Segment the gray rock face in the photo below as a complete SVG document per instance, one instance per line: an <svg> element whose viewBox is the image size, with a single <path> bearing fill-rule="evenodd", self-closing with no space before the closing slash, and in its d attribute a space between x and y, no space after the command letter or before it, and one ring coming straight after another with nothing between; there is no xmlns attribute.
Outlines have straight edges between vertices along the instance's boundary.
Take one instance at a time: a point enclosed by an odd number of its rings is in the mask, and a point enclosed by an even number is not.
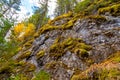
<svg viewBox="0 0 120 80"><path fill-rule="evenodd" d="M91 45L92 46L92 50L89 53L90 58L92 58L95 63L98 63L102 61L108 57L111 54L119 50L120 50L120 18L118 17L106 16L106 17L108 21L104 22L100 24L99 25L94 22L93 22L88 19L77 20L74 25L72 29L68 29L63 31L59 30L56 30L50 31L44 34L37 38L33 44L33 46L32 50L33 50L32 54L35 55L38 51L43 50L45 50L45 56L44 56L41 58L36 60L37 62L37 64L40 69L44 69L52 75L53 79L54 80L70 80L71 77L74 73L76 69L83 70L84 70L89 67L88 66L85 61L84 61L78 57L75 53L71 53L70 51L67 51L62 57L57 60L57 64L53 66L55 67L51 69L45 69L46 62L47 63L48 63L52 61L56 61L56 60L50 57L49 54L49 48L54 42L57 37L62 36L66 38L69 37L78 38L82 38L84 42ZM55 23L57 25L63 24L65 22L61 20ZM67 67L66 69L62 64L66 65ZM48 38L45 37L47 36ZM33 57L35 56L30 56ZM35 61L35 58L34 59Z"/></svg>

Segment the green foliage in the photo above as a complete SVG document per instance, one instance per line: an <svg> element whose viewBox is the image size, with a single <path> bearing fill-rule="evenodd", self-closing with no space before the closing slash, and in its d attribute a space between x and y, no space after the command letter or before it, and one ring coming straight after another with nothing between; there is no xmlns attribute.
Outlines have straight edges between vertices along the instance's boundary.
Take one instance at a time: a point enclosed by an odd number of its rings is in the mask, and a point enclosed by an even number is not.
<svg viewBox="0 0 120 80"><path fill-rule="evenodd" d="M20 9L21 0L0 0L0 14L3 14L1 15L0 16L1 17L7 16L5 17L11 21L13 21L14 18L13 17L14 13L15 15L17 10L18 12ZM11 10L12 7L13 10ZM11 14L12 12L12 16ZM9 14L9 18L8 16Z"/></svg>
<svg viewBox="0 0 120 80"><path fill-rule="evenodd" d="M8 22L8 20L1 17L2 23L0 26L0 58L7 60L13 56L17 51L18 45L17 47L18 42L17 44L14 40L12 40L8 42L5 40L5 37L8 31L11 27L13 24L12 22L11 24L9 20ZM8 56L8 54L9 54L9 55Z"/></svg>
<svg viewBox="0 0 120 80"><path fill-rule="evenodd" d="M40 24L41 20L41 14L39 13L35 13L37 14L33 14L28 20L28 23L33 23L36 27Z"/></svg>
<svg viewBox="0 0 120 80"><path fill-rule="evenodd" d="M49 20L48 11L48 0L42 0L44 1L39 1L40 6L41 4L40 8L36 7L38 8L35 8L34 13L28 20L27 23L33 23L36 27L37 29L44 25L46 22L47 24L48 18Z"/></svg>
<svg viewBox="0 0 120 80"><path fill-rule="evenodd" d="M31 80L50 80L50 74L49 74L43 70L42 70L37 74L36 74L34 79Z"/></svg>
<svg viewBox="0 0 120 80"><path fill-rule="evenodd" d="M78 2L77 0L57 0L56 3L57 5L55 9L55 14L53 15L58 16L64 14L64 13L68 13L69 11L73 11L74 7Z"/></svg>
<svg viewBox="0 0 120 80"><path fill-rule="evenodd" d="M33 14L28 20L27 23L32 23L38 28L43 25L48 21L49 17L42 15L44 14L38 13Z"/></svg>
<svg viewBox="0 0 120 80"><path fill-rule="evenodd" d="M83 0L83 1L78 3L75 8L75 12L79 12L84 10L93 2L90 0Z"/></svg>
<svg viewBox="0 0 120 80"><path fill-rule="evenodd" d="M1 22L0 27L0 42L3 43L5 41L4 38L6 35L6 34L10 28L12 25L13 27L13 23L12 23L6 19L5 19L2 17L0 17L0 24Z"/></svg>

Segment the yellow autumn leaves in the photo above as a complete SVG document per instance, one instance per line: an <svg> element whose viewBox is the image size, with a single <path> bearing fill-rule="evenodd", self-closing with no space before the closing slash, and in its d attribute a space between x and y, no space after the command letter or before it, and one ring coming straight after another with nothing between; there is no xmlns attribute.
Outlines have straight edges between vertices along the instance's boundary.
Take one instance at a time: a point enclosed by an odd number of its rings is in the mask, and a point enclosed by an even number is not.
<svg viewBox="0 0 120 80"><path fill-rule="evenodd" d="M22 40L23 40L28 37L32 36L35 31L35 27L32 23L28 23L27 25L23 23L20 23L16 25L13 30L14 35L17 39L21 41Z"/></svg>

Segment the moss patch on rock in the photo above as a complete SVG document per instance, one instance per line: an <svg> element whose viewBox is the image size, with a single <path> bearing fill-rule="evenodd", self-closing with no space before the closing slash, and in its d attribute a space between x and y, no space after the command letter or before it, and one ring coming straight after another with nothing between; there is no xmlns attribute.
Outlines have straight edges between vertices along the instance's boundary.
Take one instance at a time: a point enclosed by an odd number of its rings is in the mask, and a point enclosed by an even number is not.
<svg viewBox="0 0 120 80"><path fill-rule="evenodd" d="M51 80L51 78L50 74L43 70L42 69L39 73L35 74L35 77L31 79L34 80Z"/></svg>
<svg viewBox="0 0 120 80"><path fill-rule="evenodd" d="M59 67L63 67L65 69L72 69L65 64L65 63L58 61L52 61L45 64L45 69L49 70L53 69L57 69Z"/></svg>
<svg viewBox="0 0 120 80"><path fill-rule="evenodd" d="M55 21L66 18L74 16L73 15L73 13L72 12L68 12L68 13L61 15L57 17L53 20L50 20L49 19L48 24L52 25L56 22Z"/></svg>
<svg viewBox="0 0 120 80"><path fill-rule="evenodd" d="M45 55L45 51L43 50L39 51L36 55L37 60L38 59L44 56Z"/></svg>
<svg viewBox="0 0 120 80"><path fill-rule="evenodd" d="M18 56L17 60L19 61L28 57L31 55L31 51L27 51L23 52L20 56Z"/></svg>
<svg viewBox="0 0 120 80"><path fill-rule="evenodd" d="M89 15L91 16L86 16L86 19L90 19L90 21L97 23L95 24L100 24L108 20L103 16L99 15Z"/></svg>
<svg viewBox="0 0 120 80"><path fill-rule="evenodd" d="M34 65L27 62L22 61L22 63L20 60L20 62L12 60L8 60L10 61L5 62L3 66L3 64L0 64L1 65L0 68L0 79L5 79L6 80L10 78L10 79L14 77L11 76L21 74L25 75L24 74L28 77L26 78L31 78L33 76L30 75L32 71L33 72L36 68ZM21 79L21 78L20 77L20 79ZM30 80L31 79L29 79L29 80Z"/></svg>
<svg viewBox="0 0 120 80"><path fill-rule="evenodd" d="M99 14L106 14L104 13L108 12L114 16L119 16L120 14L120 4L116 4L114 5L102 8L101 7L98 11Z"/></svg>
<svg viewBox="0 0 120 80"><path fill-rule="evenodd" d="M29 40L22 46L27 47L32 46L32 44L34 40Z"/></svg>
<svg viewBox="0 0 120 80"><path fill-rule="evenodd" d="M100 79L99 80L111 79L115 80L113 79L119 79L116 77L120 75L120 70L116 69L115 70L114 68L109 70L105 69L101 70L100 72L96 73L96 78Z"/></svg>
<svg viewBox="0 0 120 80"><path fill-rule="evenodd" d="M76 53L76 49L79 49L80 51L78 54L78 55L83 54L88 54L87 50L88 52L91 48L91 46L85 44L81 39L72 38L68 38L66 39L61 42L58 41L60 40L55 41L55 42L50 48L50 56L53 57L58 58L64 55L65 52L70 51L73 53ZM86 57L84 56L83 56L81 57Z"/></svg>
<svg viewBox="0 0 120 80"><path fill-rule="evenodd" d="M119 1L117 0L91 0L93 1L89 0L85 0L83 1L78 3L75 8L75 12L84 12L84 11L89 13L87 14L96 14L99 9L102 8L110 6L115 4L115 5L119 4Z"/></svg>

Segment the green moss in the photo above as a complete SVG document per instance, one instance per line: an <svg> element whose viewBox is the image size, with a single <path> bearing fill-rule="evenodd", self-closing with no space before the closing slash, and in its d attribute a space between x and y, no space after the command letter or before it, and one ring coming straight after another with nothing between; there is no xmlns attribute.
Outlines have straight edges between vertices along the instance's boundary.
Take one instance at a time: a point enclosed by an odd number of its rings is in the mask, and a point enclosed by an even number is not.
<svg viewBox="0 0 120 80"><path fill-rule="evenodd" d="M20 65L20 64L15 61L11 60L7 61L3 63L0 63L0 79L3 79L4 77L4 79L9 77L11 74L11 73L15 73L15 68L22 65Z"/></svg>
<svg viewBox="0 0 120 80"><path fill-rule="evenodd" d="M80 80L80 77L77 75L73 75L75 76L72 76L71 80Z"/></svg>
<svg viewBox="0 0 120 80"><path fill-rule="evenodd" d="M112 60L116 62L120 62L120 52L118 52L113 55L109 57L111 58L112 57L111 61Z"/></svg>
<svg viewBox="0 0 120 80"><path fill-rule="evenodd" d="M119 16L120 14L120 4L117 4L103 8L100 8L98 11L99 14L106 14L104 13L108 12L114 16Z"/></svg>
<svg viewBox="0 0 120 80"><path fill-rule="evenodd" d="M15 63L13 62L6 62L5 64L4 62L4 66L2 65L0 68L0 74L8 73L13 72L14 65L11 65Z"/></svg>
<svg viewBox="0 0 120 80"><path fill-rule="evenodd" d="M18 66L14 68L14 72L17 73L23 73L24 71L25 74L35 71L36 67L35 65L28 62L26 62L22 61L23 62L19 61L21 62L18 62Z"/></svg>
<svg viewBox="0 0 120 80"><path fill-rule="evenodd" d="M58 29L63 30L71 28L77 19L78 18L71 20L64 24L60 26L55 26L48 24L47 24L40 28L39 33L36 35L39 36L37 35L40 34L53 30L60 30Z"/></svg>
<svg viewBox="0 0 120 80"><path fill-rule="evenodd" d="M102 70L102 71L97 74L97 75L99 79L100 80L111 79L115 79L120 75L120 71L116 69L113 69L113 68L109 70L105 69Z"/></svg>
<svg viewBox="0 0 120 80"><path fill-rule="evenodd" d="M23 46L27 48L32 46L32 44L34 40L34 38L32 38L28 39L24 44L23 42Z"/></svg>
<svg viewBox="0 0 120 80"><path fill-rule="evenodd" d="M26 58L30 56L31 54L31 52L29 51L27 51L23 53L17 58L18 61Z"/></svg>
<svg viewBox="0 0 120 80"><path fill-rule="evenodd" d="M117 80L119 78L120 72L119 70L113 68L109 70L107 69L102 69L98 70L95 72L93 72L93 76L91 77L85 75L75 74L72 76L71 80L91 80L89 79L96 80L112 80L110 79L114 80Z"/></svg>
<svg viewBox="0 0 120 80"><path fill-rule="evenodd" d="M56 21L61 19L70 17L74 14L71 12L69 12L67 13L57 17L53 20L51 20L47 23L49 24L52 24Z"/></svg>
<svg viewBox="0 0 120 80"><path fill-rule="evenodd" d="M27 64L23 66L29 68L25 70L27 71L25 72L30 72L35 71L36 67L35 65L30 63L25 63Z"/></svg>
<svg viewBox="0 0 120 80"><path fill-rule="evenodd" d="M23 46L27 47L32 46L32 44L28 42L23 45Z"/></svg>
<svg viewBox="0 0 120 80"><path fill-rule="evenodd" d="M23 74L16 74L18 75L13 75L8 79L6 80L31 80Z"/></svg>
<svg viewBox="0 0 120 80"><path fill-rule="evenodd" d="M36 74L34 78L31 80L50 80L50 74L46 72L43 70L40 71L40 72Z"/></svg>
<svg viewBox="0 0 120 80"><path fill-rule="evenodd" d="M79 49L75 50L75 51L79 57L83 58L87 57L86 58L90 55L88 55L88 51L84 49Z"/></svg>
<svg viewBox="0 0 120 80"><path fill-rule="evenodd" d="M65 63L58 61L52 61L50 62L49 62L45 64L45 68L51 70L51 69L55 69L57 65L58 66L61 67L65 69L72 69L65 64Z"/></svg>
<svg viewBox="0 0 120 80"><path fill-rule="evenodd" d="M90 19L92 21L97 23L97 24L107 21L107 20L104 16L98 15L89 15L91 16L87 16L86 19Z"/></svg>
<svg viewBox="0 0 120 80"><path fill-rule="evenodd" d="M37 32L32 36L35 38L39 37L41 35Z"/></svg>
<svg viewBox="0 0 120 80"><path fill-rule="evenodd" d="M82 71L80 69L76 68L74 71L74 75L77 75L81 73Z"/></svg>
<svg viewBox="0 0 120 80"><path fill-rule="evenodd" d="M109 6L109 4L113 3L111 1L99 0L95 0L92 4L85 9L85 11L88 11L90 15L91 14L95 14L93 13L97 12L98 9L101 8L108 6Z"/></svg>
<svg viewBox="0 0 120 80"><path fill-rule="evenodd" d="M67 29L71 29L69 28L73 27L74 24L77 19L78 18L75 18L69 21L68 22L68 23L62 25L61 27L63 30Z"/></svg>
<svg viewBox="0 0 120 80"><path fill-rule="evenodd" d="M56 61L51 61L53 62L46 63L45 68L48 69L54 69L57 63Z"/></svg>
<svg viewBox="0 0 120 80"><path fill-rule="evenodd" d="M84 44L86 43L81 43L77 46L80 46L81 49L90 50L93 48L89 45Z"/></svg>
<svg viewBox="0 0 120 80"><path fill-rule="evenodd" d="M31 72L32 72L36 69L35 65L31 64L27 62L21 61L20 62L12 60L8 60L10 61L7 61L2 64L0 62L0 79L3 80L3 79L8 80L10 76L10 80L13 79L11 80L15 80L13 78L18 78L17 74L18 75L19 74L23 74L27 77L25 78L30 78L26 80L32 80L30 79L32 76ZM24 80L22 76L20 77L21 79L19 80L23 79L21 80ZM14 74L14 77L13 76Z"/></svg>
<svg viewBox="0 0 120 80"><path fill-rule="evenodd" d="M119 57L115 57L113 60L116 62L120 62L120 55Z"/></svg>
<svg viewBox="0 0 120 80"><path fill-rule="evenodd" d="M101 64L93 65L85 71L81 73L75 74L72 76L71 80L92 80L90 79L95 80L118 80L120 75L120 71L119 67L120 57L119 59L120 55L120 52L116 52L118 53L115 53L112 55L106 60L105 61L105 62ZM88 73L93 73L91 75ZM90 62L91 64L91 61Z"/></svg>
<svg viewBox="0 0 120 80"><path fill-rule="evenodd" d="M55 57L57 59L62 56L63 56L66 51L71 51L73 53L77 52L76 51L76 49L80 50L79 56L80 54L82 58L83 57L85 57L82 55L88 54L88 52L91 48L91 46L87 45L84 43L83 43L81 39L69 38L66 39L61 42L62 41L58 42L60 40L57 40L57 42L53 44L50 48L50 56Z"/></svg>
<svg viewBox="0 0 120 80"><path fill-rule="evenodd" d="M52 26L48 24L44 25L46 26L41 27L39 31L41 34L46 32L49 31L54 30L59 28L56 26Z"/></svg>
<svg viewBox="0 0 120 80"><path fill-rule="evenodd" d="M109 72L108 77L113 78L117 78L115 77L120 76L120 71L117 69L113 69L109 70Z"/></svg>
<svg viewBox="0 0 120 80"><path fill-rule="evenodd" d="M89 78L85 76L86 75L81 76L78 74L74 74L71 79L72 80L89 80L91 79L87 79Z"/></svg>
<svg viewBox="0 0 120 80"><path fill-rule="evenodd" d="M36 55L37 60L38 59L44 56L45 52L46 51L43 50L39 51Z"/></svg>
<svg viewBox="0 0 120 80"><path fill-rule="evenodd" d="M92 59L86 59L86 63L89 67L90 66L93 64L94 64L94 60Z"/></svg>

